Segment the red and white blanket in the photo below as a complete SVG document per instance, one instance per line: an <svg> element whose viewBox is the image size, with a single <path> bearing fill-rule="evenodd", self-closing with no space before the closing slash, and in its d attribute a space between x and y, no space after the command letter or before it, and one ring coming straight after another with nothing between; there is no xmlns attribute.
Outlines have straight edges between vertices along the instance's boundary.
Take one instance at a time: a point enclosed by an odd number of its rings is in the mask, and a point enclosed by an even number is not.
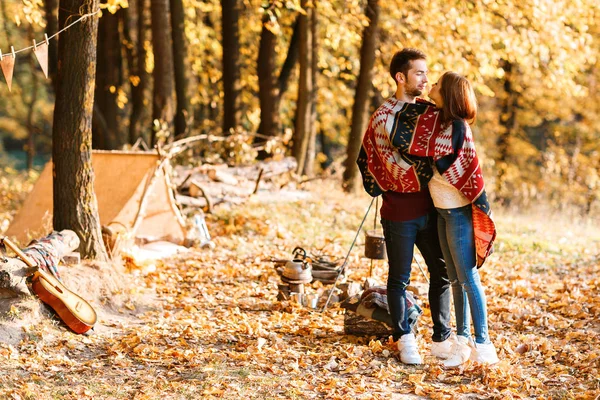
<svg viewBox="0 0 600 400"><path fill-rule="evenodd" d="M444 127L441 122L440 111L430 103L420 101L414 104L404 103L394 99L389 99L375 113L367 130L357 162L361 171L365 188L370 195L375 196L389 190L400 192L418 191L424 181L428 182L431 176L431 166L423 168L422 161L431 157L442 176L470 200L473 207L473 220L478 267L482 266L485 260L492 251L496 233L495 225L490 216L491 210L487 199L481 167L476 153L471 129L465 121L455 121Z"/></svg>

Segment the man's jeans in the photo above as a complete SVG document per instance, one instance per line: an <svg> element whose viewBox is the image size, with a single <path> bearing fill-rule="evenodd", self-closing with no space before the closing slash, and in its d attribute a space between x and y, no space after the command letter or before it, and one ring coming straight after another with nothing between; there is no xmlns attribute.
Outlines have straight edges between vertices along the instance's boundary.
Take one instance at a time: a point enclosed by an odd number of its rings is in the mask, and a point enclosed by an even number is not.
<svg viewBox="0 0 600 400"><path fill-rule="evenodd" d="M451 283L453 295L456 318L457 334L466 337L470 337L470 314L472 315L475 333L475 342L480 343L490 343L488 332L486 301L485 295L476 264L476 256L472 218L472 205L452 209L438 209L438 228L440 239L440 244L446 261L447 271Z"/></svg>
<svg viewBox="0 0 600 400"><path fill-rule="evenodd" d="M399 222L382 219L381 222L383 227L389 264L389 272L387 286L387 298L392 321L394 325L394 339L396 340L402 335L411 333L406 310L406 287L410 284L411 267L415 245L418 247L427 265L430 275L430 283L428 295L433 324L433 330L432 341L439 342L446 340L451 333L450 322L450 285L439 243L436 212L434 211L429 214L412 220Z"/></svg>

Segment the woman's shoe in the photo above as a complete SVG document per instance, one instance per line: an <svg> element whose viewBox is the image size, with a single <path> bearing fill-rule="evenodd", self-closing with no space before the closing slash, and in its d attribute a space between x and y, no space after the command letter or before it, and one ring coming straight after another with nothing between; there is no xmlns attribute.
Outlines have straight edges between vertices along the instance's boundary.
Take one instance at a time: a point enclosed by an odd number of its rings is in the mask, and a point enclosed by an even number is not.
<svg viewBox="0 0 600 400"><path fill-rule="evenodd" d="M470 359L473 361L490 365L498 363L499 361L495 347L492 343L483 344L475 343L471 343L472 350Z"/></svg>
<svg viewBox="0 0 600 400"><path fill-rule="evenodd" d="M471 354L471 349L468 338L461 336L457 336L456 340L453 347L452 354L448 359L442 361L443 367L451 368L455 368L461 365L466 362L469 358Z"/></svg>
<svg viewBox="0 0 600 400"><path fill-rule="evenodd" d="M431 354L436 357L442 359L447 359L451 357L453 353L453 348L456 341L456 334L451 334L447 339L441 342L432 342L431 349Z"/></svg>

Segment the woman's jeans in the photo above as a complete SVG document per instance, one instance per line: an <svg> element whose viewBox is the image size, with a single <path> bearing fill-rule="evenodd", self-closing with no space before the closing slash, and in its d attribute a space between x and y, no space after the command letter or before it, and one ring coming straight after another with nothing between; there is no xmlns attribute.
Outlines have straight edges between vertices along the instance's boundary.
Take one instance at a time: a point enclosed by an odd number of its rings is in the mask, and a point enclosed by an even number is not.
<svg viewBox="0 0 600 400"><path fill-rule="evenodd" d="M428 295L433 324L433 330L432 341L439 342L446 340L451 333L450 322L450 285L438 238L436 213L434 211L426 215L412 220L399 222L382 219L381 222L383 227L389 266L389 272L387 286L387 296L390 313L394 328L394 340L405 334L411 333L408 320L408 315L406 307L406 288L410 283L411 267L415 245L418 247L427 265L430 275L430 283Z"/></svg>
<svg viewBox="0 0 600 400"><path fill-rule="evenodd" d="M484 291L476 265L476 253L472 217L472 205L452 209L437 209L438 215L438 227L440 242L452 288L456 319L457 334L466 337L470 337L470 321L469 314L472 315L475 333L475 342L480 343L490 343L488 331L486 303L486 299Z"/></svg>

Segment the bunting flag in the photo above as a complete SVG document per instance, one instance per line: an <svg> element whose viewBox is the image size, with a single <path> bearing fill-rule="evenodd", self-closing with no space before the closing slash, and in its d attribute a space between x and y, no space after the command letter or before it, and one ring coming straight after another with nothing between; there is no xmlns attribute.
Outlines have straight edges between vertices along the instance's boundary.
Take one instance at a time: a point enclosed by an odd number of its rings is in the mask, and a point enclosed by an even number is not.
<svg viewBox="0 0 600 400"><path fill-rule="evenodd" d="M34 40L34 53L43 71L46 78L48 78L48 43L47 41L40 44L36 45Z"/></svg>
<svg viewBox="0 0 600 400"><path fill-rule="evenodd" d="M4 55L0 49L0 65L8 87L10 92L12 88L12 82L17 53L23 52L32 49L41 68L46 78L48 78L49 56L48 57L49 47L49 41L74 25L101 12L99 8L97 11L83 15L78 19L54 34L50 37L45 33L45 40L39 44L33 39L33 46L31 46L15 51L11 45L11 53L5 54Z"/></svg>
<svg viewBox="0 0 600 400"><path fill-rule="evenodd" d="M10 92L11 91L12 85L12 80L14 69L15 62L15 58L14 54L2 55L0 51L0 65Z"/></svg>

